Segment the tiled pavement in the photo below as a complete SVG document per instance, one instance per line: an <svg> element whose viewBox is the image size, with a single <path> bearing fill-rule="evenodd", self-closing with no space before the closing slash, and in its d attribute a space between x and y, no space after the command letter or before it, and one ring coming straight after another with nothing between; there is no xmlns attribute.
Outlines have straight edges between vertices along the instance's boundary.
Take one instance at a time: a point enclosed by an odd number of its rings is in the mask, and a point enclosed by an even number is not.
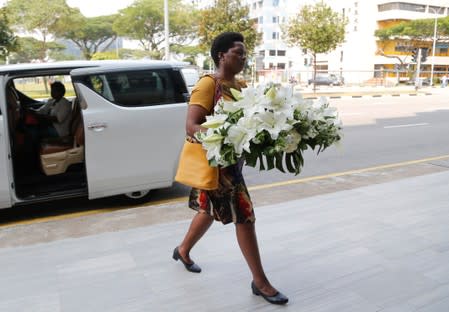
<svg viewBox="0 0 449 312"><path fill-rule="evenodd" d="M250 274L236 244L233 226L214 225L193 251L192 256L203 269L202 274L187 273L182 266L171 259L172 250L182 237L188 225L187 220L31 245L0 249L0 312L62 311L66 312L109 311L283 311L382 312L449 311L449 171L430 174L290 201L257 209L257 229L265 268L274 285L290 297L290 303L285 307L272 306L250 293Z"/></svg>

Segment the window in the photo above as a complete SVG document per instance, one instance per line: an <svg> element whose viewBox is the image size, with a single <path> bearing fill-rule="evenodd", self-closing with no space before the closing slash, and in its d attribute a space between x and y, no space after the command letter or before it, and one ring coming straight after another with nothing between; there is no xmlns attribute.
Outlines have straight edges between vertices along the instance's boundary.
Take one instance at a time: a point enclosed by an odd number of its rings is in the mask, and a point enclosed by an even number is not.
<svg viewBox="0 0 449 312"><path fill-rule="evenodd" d="M51 97L49 88L47 83L55 81L61 81L64 85L66 89L65 97L73 97L75 93L71 81L71 77L68 75L59 75L57 76L40 76L23 78L19 78L14 80L14 85L17 90L32 99L39 98L43 99Z"/></svg>
<svg viewBox="0 0 449 312"><path fill-rule="evenodd" d="M277 68L280 69L285 69L285 65L287 64L284 63L278 63Z"/></svg>
<svg viewBox="0 0 449 312"><path fill-rule="evenodd" d="M273 32L272 35L272 39L278 40L280 37L279 32Z"/></svg>
<svg viewBox="0 0 449 312"><path fill-rule="evenodd" d="M269 50L269 55L271 56L275 56L276 54L276 50Z"/></svg>
<svg viewBox="0 0 449 312"><path fill-rule="evenodd" d="M430 6L429 7L429 13L436 14L440 14L440 15L444 14L445 7L444 9L444 7Z"/></svg>
<svg viewBox="0 0 449 312"><path fill-rule="evenodd" d="M263 16L259 16L258 19L258 24L263 24Z"/></svg>
<svg viewBox="0 0 449 312"><path fill-rule="evenodd" d="M284 50L278 50L277 53L278 56L285 56L286 55L286 51Z"/></svg>
<svg viewBox="0 0 449 312"><path fill-rule="evenodd" d="M138 106L146 106L186 102L182 93L184 89L179 81L181 73L175 72L180 76L175 78L175 73L170 69L158 69L156 70L150 70L119 73L111 73L96 75L92 75L88 77L88 83L93 90L112 102L118 105L135 107Z"/></svg>
<svg viewBox="0 0 449 312"><path fill-rule="evenodd" d="M273 16L272 18L272 22L278 24L279 22L279 16Z"/></svg>
<svg viewBox="0 0 449 312"><path fill-rule="evenodd" d="M260 50L259 52L259 56L265 56L265 50Z"/></svg>
<svg viewBox="0 0 449 312"><path fill-rule="evenodd" d="M409 3L401 2L390 2L392 3L387 3L378 5L378 11L380 12L394 10L412 11L415 12L425 12L426 8L426 6L425 5Z"/></svg>
<svg viewBox="0 0 449 312"><path fill-rule="evenodd" d="M410 45L404 44L406 45L399 43L398 42L395 46L395 51L398 52L410 52L411 50L411 49Z"/></svg>
<svg viewBox="0 0 449 312"><path fill-rule="evenodd" d="M279 0L272 0L272 5L275 7L279 6Z"/></svg>

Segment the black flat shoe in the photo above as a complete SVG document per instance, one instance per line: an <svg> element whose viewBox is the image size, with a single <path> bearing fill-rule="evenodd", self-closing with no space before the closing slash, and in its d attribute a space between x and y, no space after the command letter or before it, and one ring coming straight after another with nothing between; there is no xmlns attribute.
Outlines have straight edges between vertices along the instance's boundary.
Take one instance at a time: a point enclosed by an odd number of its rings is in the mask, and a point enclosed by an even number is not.
<svg viewBox="0 0 449 312"><path fill-rule="evenodd" d="M251 284L251 286L253 294L257 296L261 296L267 301L272 304L275 304L282 305L287 303L289 299L284 295L278 291L275 295L271 296L264 295L255 285L253 281Z"/></svg>
<svg viewBox="0 0 449 312"><path fill-rule="evenodd" d="M199 273L201 272L201 268L193 262L192 263L188 263L184 261L184 260L179 253L178 247L176 247L173 252L173 259L177 261L180 260L183 264L185 266L186 270L195 273Z"/></svg>

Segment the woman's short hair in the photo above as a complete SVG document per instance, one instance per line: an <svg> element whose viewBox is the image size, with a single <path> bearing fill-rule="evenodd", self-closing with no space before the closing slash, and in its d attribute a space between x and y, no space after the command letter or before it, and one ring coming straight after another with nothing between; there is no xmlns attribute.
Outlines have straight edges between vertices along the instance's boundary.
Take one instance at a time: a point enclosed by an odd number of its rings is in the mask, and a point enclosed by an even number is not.
<svg viewBox="0 0 449 312"><path fill-rule="evenodd" d="M59 81L55 81L50 84L51 89L64 95L66 91L65 87L63 83Z"/></svg>
<svg viewBox="0 0 449 312"><path fill-rule="evenodd" d="M236 42L244 42L244 38L243 35L237 32L224 32L215 37L214 39L211 46L211 51L210 49L211 56L217 68L219 65L219 55L218 57L219 52L223 52L224 53L228 51L229 49L233 47L235 41Z"/></svg>

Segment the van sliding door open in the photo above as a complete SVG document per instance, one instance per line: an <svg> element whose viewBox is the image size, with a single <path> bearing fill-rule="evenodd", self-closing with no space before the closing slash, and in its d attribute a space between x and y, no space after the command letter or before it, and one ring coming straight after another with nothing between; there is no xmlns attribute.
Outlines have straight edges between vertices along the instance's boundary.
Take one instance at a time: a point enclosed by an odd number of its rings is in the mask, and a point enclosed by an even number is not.
<svg viewBox="0 0 449 312"><path fill-rule="evenodd" d="M8 154L9 148L7 148L8 141L7 128L7 122L5 117L6 107L0 103L0 208L5 208L11 206L11 200L9 184L8 165ZM4 99L5 94L4 89L0 91L0 98ZM5 104L3 100L3 104Z"/></svg>

